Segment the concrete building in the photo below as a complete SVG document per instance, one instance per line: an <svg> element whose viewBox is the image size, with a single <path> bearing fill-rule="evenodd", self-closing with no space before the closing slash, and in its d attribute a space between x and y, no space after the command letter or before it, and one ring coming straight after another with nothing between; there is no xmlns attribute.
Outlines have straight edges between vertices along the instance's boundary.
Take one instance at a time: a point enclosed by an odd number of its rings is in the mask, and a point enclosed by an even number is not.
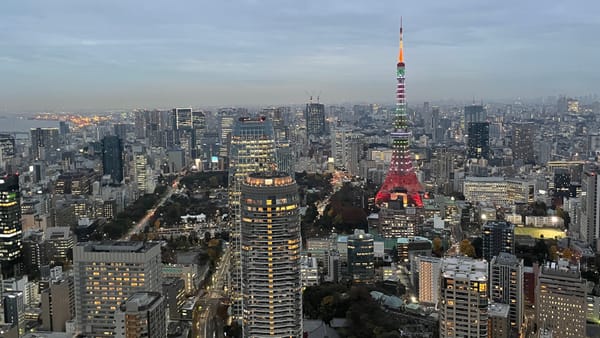
<svg viewBox="0 0 600 338"><path fill-rule="evenodd" d="M600 236L600 183L597 170L588 170L582 175L581 194L581 200L580 209L578 210L579 214L577 218L579 225L581 239L591 245L592 247L597 248L597 241Z"/></svg>
<svg viewBox="0 0 600 338"><path fill-rule="evenodd" d="M512 337L511 332L509 316L509 312L510 306L506 304L498 303L491 303L488 307L488 329L490 334L488 338L508 338Z"/></svg>
<svg viewBox="0 0 600 338"><path fill-rule="evenodd" d="M62 332L66 331L66 322L74 318L75 318L75 307L74 282L72 277L59 280L51 280L49 287L41 291L42 330L49 331L58 331Z"/></svg>
<svg viewBox="0 0 600 338"><path fill-rule="evenodd" d="M319 271L319 267L316 259L317 258L303 255L301 258L301 270L302 288L305 289L306 287L320 285Z"/></svg>
<svg viewBox="0 0 600 338"><path fill-rule="evenodd" d="M302 313L300 248L301 244L300 230L298 186L292 177L282 172L248 174L241 186L241 244L242 290L243 337L300 337L302 333Z"/></svg>
<svg viewBox="0 0 600 338"><path fill-rule="evenodd" d="M440 337L471 337L488 338L488 294L487 290L488 274L488 263L483 260L476 260L465 257L452 257L443 259L442 264L439 310Z"/></svg>
<svg viewBox="0 0 600 338"><path fill-rule="evenodd" d="M490 262L492 258L502 252L513 254L515 249L514 230L514 224L506 221L488 221L483 226L482 236L483 238L483 258Z"/></svg>
<svg viewBox="0 0 600 338"><path fill-rule="evenodd" d="M180 318L180 312L182 307L186 300L185 293L185 282L180 278L173 277L163 278L162 290L162 294L165 298L165 302L168 313L168 320L176 320Z"/></svg>
<svg viewBox="0 0 600 338"><path fill-rule="evenodd" d="M347 246L348 256L348 275L354 283L364 283L369 284L374 282L375 275L374 262L375 264L374 251L374 240L372 235L366 233L362 230L356 229L353 235L348 236L348 242Z"/></svg>
<svg viewBox="0 0 600 338"><path fill-rule="evenodd" d="M418 285L415 286L418 291L418 299L420 303L435 305L439 302L440 287L441 259L436 257L420 256L417 257L418 265Z"/></svg>
<svg viewBox="0 0 600 338"><path fill-rule="evenodd" d="M115 313L121 303L134 293L139 291L160 292L162 284L160 243L149 242L107 241L105 242L94 242L80 243L74 247L74 260L73 269L74 273L76 316L78 330L88 337L102 337L113 336L115 331Z"/></svg>
<svg viewBox="0 0 600 338"><path fill-rule="evenodd" d="M22 241L23 236L21 218L21 198L19 186L19 174L5 175L0 178L0 260L3 276L9 276L18 275L22 268L20 262L22 255L22 250L23 246Z"/></svg>
<svg viewBox="0 0 600 338"><path fill-rule="evenodd" d="M520 330L523 322L524 309L523 288L523 260L511 254L502 252L493 258L490 264L490 299L494 302L508 305L510 307L509 312L509 322L511 330L517 332Z"/></svg>
<svg viewBox="0 0 600 338"><path fill-rule="evenodd" d="M536 322L538 329L547 329L551 330L553 336L562 338L577 337L586 337L586 283L581 277L580 271L577 266L570 265L567 261L561 259L559 262L549 262L541 268L537 281L536 294Z"/></svg>
<svg viewBox="0 0 600 338"><path fill-rule="evenodd" d="M124 303L120 305L115 315L116 326L115 337L120 338L163 338L167 336L164 297L158 292L136 292L129 297Z"/></svg>
<svg viewBox="0 0 600 338"><path fill-rule="evenodd" d="M508 179L501 177L482 177L468 176L464 179L463 186L463 193L467 201L474 203L485 203L496 206L505 206L509 207L517 203L526 203L533 202L535 198L535 181L516 179Z"/></svg>

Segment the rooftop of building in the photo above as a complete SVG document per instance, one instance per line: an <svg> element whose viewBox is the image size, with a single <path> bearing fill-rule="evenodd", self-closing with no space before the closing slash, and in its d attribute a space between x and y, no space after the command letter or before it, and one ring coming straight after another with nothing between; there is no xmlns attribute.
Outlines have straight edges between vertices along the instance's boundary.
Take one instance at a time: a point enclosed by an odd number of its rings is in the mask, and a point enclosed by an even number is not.
<svg viewBox="0 0 600 338"><path fill-rule="evenodd" d="M491 263L493 264L510 265L515 265L521 262L515 255L508 253L504 252L500 252L498 255L493 258Z"/></svg>
<svg viewBox="0 0 600 338"><path fill-rule="evenodd" d="M63 239L67 239L71 237L71 232L70 227L49 227L45 229L46 234L45 235L47 239L52 240Z"/></svg>
<svg viewBox="0 0 600 338"><path fill-rule="evenodd" d="M139 253L143 253L160 244L157 242L147 242L125 241L102 241L100 242L92 242L78 243L77 246L84 247L84 251L89 252L124 252Z"/></svg>
<svg viewBox="0 0 600 338"><path fill-rule="evenodd" d="M489 220L483 225L484 229L485 227L504 228L513 228L515 227L513 223L503 220Z"/></svg>
<svg viewBox="0 0 600 338"><path fill-rule="evenodd" d="M508 318L510 307L508 304L496 303L492 303L488 305L488 316L491 317L497 317Z"/></svg>
<svg viewBox="0 0 600 338"><path fill-rule="evenodd" d="M448 257L443 259L442 264L442 272L444 277L447 278L471 280L485 282L488 278L488 263L484 260L476 260L472 258L463 256L458 256L456 257Z"/></svg>
<svg viewBox="0 0 600 338"><path fill-rule="evenodd" d="M560 259L556 262L547 262L542 266L541 271L540 277L547 276L565 277L567 278L580 279L581 276L580 271L578 266L571 264L568 260Z"/></svg>
<svg viewBox="0 0 600 338"><path fill-rule="evenodd" d="M141 311L145 310L149 308L161 299L162 295L158 292L136 292L129 297L121 306L121 311L133 310L134 311Z"/></svg>
<svg viewBox="0 0 600 338"><path fill-rule="evenodd" d="M38 331L34 332L29 332L25 334L22 338L70 338L73 336L71 335L70 335L65 332L49 332Z"/></svg>
<svg viewBox="0 0 600 338"><path fill-rule="evenodd" d="M403 244L416 243L427 242L431 243L431 241L427 238L419 236L415 236L413 237L409 237L397 238L397 244Z"/></svg>

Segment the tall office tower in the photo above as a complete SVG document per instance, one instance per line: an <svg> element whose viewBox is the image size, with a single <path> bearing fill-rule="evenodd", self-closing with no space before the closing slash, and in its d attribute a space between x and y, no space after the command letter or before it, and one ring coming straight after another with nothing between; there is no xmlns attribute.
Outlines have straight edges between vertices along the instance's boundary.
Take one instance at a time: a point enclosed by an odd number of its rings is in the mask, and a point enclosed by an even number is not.
<svg viewBox="0 0 600 338"><path fill-rule="evenodd" d="M148 191L148 184L147 170L148 160L144 150L142 152L134 154L135 170L135 175L136 185L139 191L143 194L148 193L152 193L152 191Z"/></svg>
<svg viewBox="0 0 600 338"><path fill-rule="evenodd" d="M390 200L399 191L407 202L403 204L419 207L423 206L421 195L423 188L417 177L413 166L409 144L409 140L412 134L408 125L408 117L406 113L405 90L405 67L403 53L402 25L400 31L400 44L396 75L397 79L395 117L393 123L393 130L391 134L393 153L389 168L384 182L375 198L375 203L379 205Z"/></svg>
<svg viewBox="0 0 600 338"><path fill-rule="evenodd" d="M146 129L148 122L148 118L149 112L144 110L140 111L135 111L134 114L134 130L136 139L142 139L146 138Z"/></svg>
<svg viewBox="0 0 600 338"><path fill-rule="evenodd" d="M192 152L192 157L195 159L201 159L202 156L203 144L205 140L205 135L207 131L206 117L203 111L192 111L192 124L193 134L192 141L193 139Z"/></svg>
<svg viewBox="0 0 600 338"><path fill-rule="evenodd" d="M23 291L4 291L2 294L2 301L4 312L4 322L9 323L17 327L17 331L19 332L19 337L23 335L25 331L25 306L24 295Z"/></svg>
<svg viewBox="0 0 600 338"><path fill-rule="evenodd" d="M289 174L280 172L270 172L268 173L254 173L247 176L241 186L241 240L243 315L243 337L302 337L302 310L300 256L301 247L298 186Z"/></svg>
<svg viewBox="0 0 600 338"><path fill-rule="evenodd" d="M10 173L15 172L14 164L13 161L14 161L16 152L15 139L12 135L8 134L0 134L0 171L4 170L5 171Z"/></svg>
<svg viewBox="0 0 600 338"><path fill-rule="evenodd" d="M501 220L497 220L493 221L487 221L483 226L483 258L490 262L492 258L502 252L513 254L515 249L514 228L514 224Z"/></svg>
<svg viewBox="0 0 600 338"><path fill-rule="evenodd" d="M309 138L314 137L319 137L324 135L326 131L325 113L325 109L323 104L319 103L313 103L311 102L306 105L305 112L306 125L307 131L307 135Z"/></svg>
<svg viewBox="0 0 600 338"><path fill-rule="evenodd" d="M353 235L348 236L347 243L348 265L348 274L354 283L361 283L370 284L374 282L375 273L374 266L375 261L374 252L374 240L372 235L366 233L362 230L356 229Z"/></svg>
<svg viewBox="0 0 600 338"><path fill-rule="evenodd" d="M21 218L21 199L19 185L19 178L18 174L0 176L0 263L3 276L19 275L22 268L22 250L23 246L22 241L23 236Z"/></svg>
<svg viewBox="0 0 600 338"><path fill-rule="evenodd" d="M563 198L568 198L570 195L571 180L571 176L568 169L564 168L556 168L554 171L553 184L554 182L554 197Z"/></svg>
<svg viewBox="0 0 600 338"><path fill-rule="evenodd" d="M238 109L233 108L219 110L218 115L218 129L220 133L219 137L220 139L220 145L219 156L226 159L229 155L229 151L230 141L235 120L239 115Z"/></svg>
<svg viewBox="0 0 600 338"><path fill-rule="evenodd" d="M105 136L102 140L102 153L103 175L110 175L111 179L113 183L120 184L123 180L123 144L120 138L116 136Z"/></svg>
<svg viewBox="0 0 600 338"><path fill-rule="evenodd" d="M120 138L122 143L125 144L125 143L127 139L127 134L128 130L133 126L131 124L121 123L117 123L113 125L114 131L114 135Z"/></svg>
<svg viewBox="0 0 600 338"><path fill-rule="evenodd" d="M551 330L553 337L569 338L570 337L586 337L586 282L581 277L578 267L571 265L565 260L561 260L557 263L553 262L548 262L541 268L536 285L536 322L538 330Z"/></svg>
<svg viewBox="0 0 600 338"><path fill-rule="evenodd" d="M439 302L440 283L441 259L436 257L422 256L418 256L418 284L417 286L419 303L435 305Z"/></svg>
<svg viewBox="0 0 600 338"><path fill-rule="evenodd" d="M295 175L294 164L295 163L294 156L294 150L292 146L289 141L281 141L276 143L276 149L277 167L279 171L285 172L293 176Z"/></svg>
<svg viewBox="0 0 600 338"><path fill-rule="evenodd" d="M471 104L473 105L465 106L464 109L464 118L465 128L469 123L478 122L486 122L487 120L487 113L483 106L484 105L479 105Z"/></svg>
<svg viewBox="0 0 600 338"><path fill-rule="evenodd" d="M162 283L160 243L153 242L105 241L107 242L93 242L79 243L74 248L74 260L73 267L74 275L77 328L85 337L108 337L113 336L116 328L115 313L121 303L134 293L140 291L161 292Z"/></svg>
<svg viewBox="0 0 600 338"><path fill-rule="evenodd" d="M31 136L31 155L33 160L45 160L54 153L59 147L59 128L31 128L30 132Z"/></svg>
<svg viewBox="0 0 600 338"><path fill-rule="evenodd" d="M581 200L579 214L577 217L579 225L581 239L588 243L594 248L598 248L597 241L600 236L600 183L598 179L599 173L597 169L591 169L584 172L581 183Z"/></svg>
<svg viewBox="0 0 600 338"><path fill-rule="evenodd" d="M439 311L440 338L471 337L488 338L488 295L487 291L488 273L488 263L484 260L476 260L465 257L452 257L443 259L441 276Z"/></svg>
<svg viewBox="0 0 600 338"><path fill-rule="evenodd" d="M534 150L535 124L532 122L520 122L513 124L512 137L512 144L511 146L514 160L520 160L527 164L531 164L535 162L534 154Z"/></svg>
<svg viewBox="0 0 600 338"><path fill-rule="evenodd" d="M173 117L172 128L175 130L188 129L192 129L192 108L174 108L172 111L172 119Z"/></svg>
<svg viewBox="0 0 600 338"><path fill-rule="evenodd" d="M511 254L502 252L493 258L490 264L490 299L494 302L510 305L509 314L509 318L511 330L515 333L519 331L523 322L523 318L524 312L523 307L524 303L523 294L523 260Z"/></svg>
<svg viewBox="0 0 600 338"><path fill-rule="evenodd" d="M269 172L274 169L276 162L276 152L271 121L264 116L256 118L241 117L235 120L231 136L231 147L229 173L228 179L229 183L229 205L232 217L230 233L232 244L231 272L229 281L233 299L239 304L233 307L235 315L241 315L240 298L241 275L239 253L240 255L240 231L241 227L240 208L240 196L242 183L248 174L256 172Z"/></svg>
<svg viewBox="0 0 600 338"><path fill-rule="evenodd" d="M115 315L116 326L115 337L120 338L163 338L167 336L166 321L166 308L164 298L160 292L136 292L120 305Z"/></svg>
<svg viewBox="0 0 600 338"><path fill-rule="evenodd" d="M490 146L489 141L489 122L470 122L467 127L467 158L484 159L489 159Z"/></svg>

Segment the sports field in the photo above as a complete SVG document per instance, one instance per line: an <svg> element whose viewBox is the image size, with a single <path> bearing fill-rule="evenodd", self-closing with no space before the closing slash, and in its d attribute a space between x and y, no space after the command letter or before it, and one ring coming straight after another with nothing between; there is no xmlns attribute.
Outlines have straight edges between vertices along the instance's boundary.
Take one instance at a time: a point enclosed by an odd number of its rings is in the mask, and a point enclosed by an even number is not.
<svg viewBox="0 0 600 338"><path fill-rule="evenodd" d="M553 228L547 228L525 227L515 227L515 235L527 235L537 239L542 237L546 239L562 238L566 237L566 233L562 230Z"/></svg>

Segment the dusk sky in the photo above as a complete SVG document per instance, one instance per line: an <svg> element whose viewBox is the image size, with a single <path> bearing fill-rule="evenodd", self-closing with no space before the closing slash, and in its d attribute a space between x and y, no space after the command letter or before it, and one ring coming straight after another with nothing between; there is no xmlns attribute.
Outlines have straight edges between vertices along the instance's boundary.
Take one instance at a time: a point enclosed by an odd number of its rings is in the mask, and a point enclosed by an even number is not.
<svg viewBox="0 0 600 338"><path fill-rule="evenodd" d="M161 1L113 0L92 1L70 0L13 0L0 3L0 112L61 110L170 107L176 106L259 105L307 102L309 93L320 94L322 103L363 102L391 103L394 99L398 31L401 15L404 21L408 104L416 104L428 100L476 98L486 100L517 97L533 97L564 94L575 96L597 93L600 82L600 1L484 1L478 0L422 1L379 0L375 1L332 0Z"/></svg>

